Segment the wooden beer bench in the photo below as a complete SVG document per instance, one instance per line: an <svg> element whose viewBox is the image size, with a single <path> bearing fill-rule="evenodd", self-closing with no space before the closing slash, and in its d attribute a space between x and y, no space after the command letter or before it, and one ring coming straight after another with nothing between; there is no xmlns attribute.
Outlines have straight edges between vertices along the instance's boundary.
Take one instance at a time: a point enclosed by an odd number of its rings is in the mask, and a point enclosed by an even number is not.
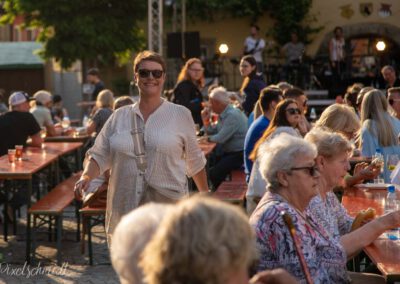
<svg viewBox="0 0 400 284"><path fill-rule="evenodd" d="M30 217L28 221L30 224L33 216L32 233L32 257L35 257L35 237L36 229L44 225L48 225L49 231L49 242L52 238L52 230L53 220L56 233L57 249L57 265L61 266L61 246L63 211L75 200L74 189L75 184L79 179L81 175L81 172L75 174L60 183L33 205L29 210ZM80 220L78 212L78 205L76 206L75 212L77 217L77 239L79 242L80 236ZM28 239L29 241L31 239L29 234Z"/></svg>
<svg viewBox="0 0 400 284"><path fill-rule="evenodd" d="M85 252L85 235L88 234L88 243L89 263L91 265L93 265L93 259L92 236L92 228L97 225L102 224L104 225L105 219L106 207L93 207L87 206L79 210L82 218L82 230L81 249L81 253L84 254Z"/></svg>
<svg viewBox="0 0 400 284"><path fill-rule="evenodd" d="M230 180L222 182L213 195L217 199L239 205L243 207L245 206L245 197L247 189L247 184L245 178L245 174L243 170L235 170L230 173Z"/></svg>

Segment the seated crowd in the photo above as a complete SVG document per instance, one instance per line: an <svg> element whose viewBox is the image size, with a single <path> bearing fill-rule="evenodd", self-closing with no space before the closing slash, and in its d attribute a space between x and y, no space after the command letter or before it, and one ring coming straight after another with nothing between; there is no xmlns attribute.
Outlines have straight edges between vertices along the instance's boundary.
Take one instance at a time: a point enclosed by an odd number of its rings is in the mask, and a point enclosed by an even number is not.
<svg viewBox="0 0 400 284"><path fill-rule="evenodd" d="M386 283L380 274L348 272L346 264L388 229L400 227L400 211L391 212L377 218L365 220L360 228L352 228L354 218L349 215L336 195L337 191L350 190L356 184L372 180L383 172L385 182L390 183L390 170L385 162L382 169L380 164L359 163L351 170L349 159L354 156L372 157L378 148L385 158L392 154L400 155L399 134L400 88L390 88L387 95L381 91L370 87L352 86L345 96L345 104L333 104L324 110L317 121L311 122L307 119L307 94L302 90L283 82L268 86L257 71L253 56L245 56L239 64L244 83L237 95L220 86L211 86L207 95L203 95L204 79L202 62L195 58L189 59L183 67L171 96L168 100L161 96L166 76L164 60L155 52L143 51L134 60L134 79L140 95L139 102L124 101L123 107L115 106L113 93L109 90L99 92L86 132L95 133L92 147L87 151L83 174L74 189L78 198L101 187L108 188L106 222L107 239L113 265L122 283L213 283L217 284L276 283ZM32 146L42 145L41 128L50 136L60 135L63 131L61 124L67 113L60 104L53 110L54 98L49 92L42 90L33 95L35 102L29 111L29 96L22 92L13 93L9 99L10 111L0 116L0 130L11 134L8 138L0 141L0 155L6 154L6 149L15 144L26 145L26 139L30 136ZM187 176L193 179L195 188L200 192L215 192L235 169L245 172L247 186L245 210L201 194L190 197ZM215 143L216 147L207 160L200 150L198 143ZM23 124L16 134L10 125Z"/></svg>

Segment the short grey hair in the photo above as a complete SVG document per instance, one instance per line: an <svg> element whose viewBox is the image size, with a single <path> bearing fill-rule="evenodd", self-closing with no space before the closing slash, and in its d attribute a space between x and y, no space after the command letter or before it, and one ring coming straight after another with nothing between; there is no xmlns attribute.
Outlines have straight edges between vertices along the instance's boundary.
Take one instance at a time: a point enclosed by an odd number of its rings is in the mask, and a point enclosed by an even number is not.
<svg viewBox="0 0 400 284"><path fill-rule="evenodd" d="M268 182L268 190L273 191L279 189L280 185L277 176L278 171L290 171L291 168L295 167L295 160L299 157L305 157L316 158L317 154L316 146L309 143L301 138L292 136L286 133L282 133L272 139L269 143L265 143L260 147L258 157L260 164L260 171L263 177Z"/></svg>
<svg viewBox="0 0 400 284"><path fill-rule="evenodd" d="M143 273L141 269L138 265L140 257L146 245L152 238L167 212L173 206L171 205L155 203L149 203L134 210L123 217L117 226L113 234L111 246L110 250L111 254L112 265L119 276L121 283L130 283L139 284L143 283Z"/></svg>
<svg viewBox="0 0 400 284"><path fill-rule="evenodd" d="M346 137L339 133L331 131L325 128L319 127L315 127L309 132L308 132L304 139L308 142L312 143L316 146L318 151L318 155L320 155L326 158L331 158L336 156L345 152L352 153L353 147Z"/></svg>
<svg viewBox="0 0 400 284"><path fill-rule="evenodd" d="M210 94L209 97L222 103L227 105L228 104L230 103L230 95L224 87L217 87L213 89Z"/></svg>

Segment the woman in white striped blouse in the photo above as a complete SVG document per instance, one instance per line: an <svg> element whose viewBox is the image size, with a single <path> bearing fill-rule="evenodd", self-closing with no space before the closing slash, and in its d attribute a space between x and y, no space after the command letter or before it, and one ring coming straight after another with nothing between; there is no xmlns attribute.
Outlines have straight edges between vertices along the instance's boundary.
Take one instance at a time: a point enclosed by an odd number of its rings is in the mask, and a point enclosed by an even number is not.
<svg viewBox="0 0 400 284"><path fill-rule="evenodd" d="M193 177L199 191L208 191L207 180L204 167L206 163L204 155L198 146L195 133L195 127L190 111L182 106L173 104L161 98L162 91L165 80L165 63L161 56L151 51L143 51L137 55L134 61L134 79L140 94L139 102L133 105L120 108L108 120L99 134L94 145L88 152L91 158L76 186L76 190L86 190L89 181L110 168L111 172L107 204L106 227L109 243L112 232L122 216L138 206L151 201L160 202L173 202L188 196L187 176ZM139 154L144 145L145 159ZM138 137L143 137L144 142L140 143ZM140 135L134 135L136 130ZM135 127L134 118L138 127Z"/></svg>

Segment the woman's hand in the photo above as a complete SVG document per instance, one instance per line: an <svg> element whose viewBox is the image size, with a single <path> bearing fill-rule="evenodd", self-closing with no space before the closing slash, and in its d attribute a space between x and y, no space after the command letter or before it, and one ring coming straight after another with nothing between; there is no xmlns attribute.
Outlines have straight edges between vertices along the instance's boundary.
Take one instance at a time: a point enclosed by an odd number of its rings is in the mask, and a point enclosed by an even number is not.
<svg viewBox="0 0 400 284"><path fill-rule="evenodd" d="M395 228L400 227L400 210L396 210L396 211L391 212L384 215L379 218L378 218L384 225L386 229L386 230Z"/></svg>
<svg viewBox="0 0 400 284"><path fill-rule="evenodd" d="M78 181L76 183L74 189L75 198L78 200L82 200L83 194L85 192L86 192L89 186L91 178L87 175L82 175Z"/></svg>
<svg viewBox="0 0 400 284"><path fill-rule="evenodd" d="M354 173L354 177L357 177L358 179L365 180L369 180L373 179L377 176L378 176L381 170L380 167L377 167L371 164L371 165L366 164L368 163L363 162L355 165Z"/></svg>

